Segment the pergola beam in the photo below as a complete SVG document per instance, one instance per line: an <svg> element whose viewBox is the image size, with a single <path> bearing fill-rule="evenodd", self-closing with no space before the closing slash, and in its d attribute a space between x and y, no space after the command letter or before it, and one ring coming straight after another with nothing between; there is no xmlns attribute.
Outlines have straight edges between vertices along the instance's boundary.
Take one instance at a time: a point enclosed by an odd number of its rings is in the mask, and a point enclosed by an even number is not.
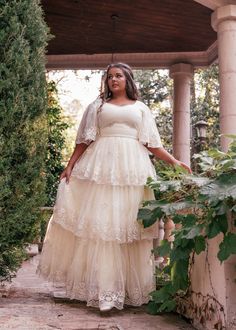
<svg viewBox="0 0 236 330"><path fill-rule="evenodd" d="M122 62L129 63L134 68L167 68L176 63L189 63L195 67L206 67L215 62L217 58L217 41L209 47L207 51L197 52L159 53L125 53L103 54L98 54L88 55L84 54L66 55L47 55L47 69L52 70L59 69L63 70L68 69L102 69L112 62Z"/></svg>

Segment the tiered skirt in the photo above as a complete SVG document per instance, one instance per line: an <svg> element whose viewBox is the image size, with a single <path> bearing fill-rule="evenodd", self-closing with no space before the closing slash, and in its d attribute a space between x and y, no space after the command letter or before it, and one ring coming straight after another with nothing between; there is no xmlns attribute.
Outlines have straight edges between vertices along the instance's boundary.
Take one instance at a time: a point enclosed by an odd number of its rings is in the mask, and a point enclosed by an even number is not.
<svg viewBox="0 0 236 330"><path fill-rule="evenodd" d="M99 307L105 302L121 310L125 304L138 306L148 302L150 293L154 288L154 271L151 251L153 246L153 238L158 237L157 223L145 230L137 218L138 210L143 200L153 199L153 192L144 186L148 176L155 176L155 172L149 158L148 150L135 139L124 137L101 137L87 148L85 152L75 165L68 185L64 178L59 185L56 202L53 214L48 226L38 271L50 281L64 283L67 297L87 302L88 306Z"/></svg>

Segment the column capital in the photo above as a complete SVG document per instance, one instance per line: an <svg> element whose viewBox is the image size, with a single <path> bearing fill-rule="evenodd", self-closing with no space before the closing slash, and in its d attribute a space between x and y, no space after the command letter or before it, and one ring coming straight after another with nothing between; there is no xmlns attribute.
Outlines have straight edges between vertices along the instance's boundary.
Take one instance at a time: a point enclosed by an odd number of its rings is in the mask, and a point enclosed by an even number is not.
<svg viewBox="0 0 236 330"><path fill-rule="evenodd" d="M236 20L236 5L225 5L227 6L218 7L212 14L211 18L211 22L212 28L216 31L218 30L218 26L221 22L225 21Z"/></svg>
<svg viewBox="0 0 236 330"><path fill-rule="evenodd" d="M171 66L169 70L170 77L172 78L177 75L181 75L185 76L186 75L192 77L194 72L194 69L192 65L187 63L176 63Z"/></svg>

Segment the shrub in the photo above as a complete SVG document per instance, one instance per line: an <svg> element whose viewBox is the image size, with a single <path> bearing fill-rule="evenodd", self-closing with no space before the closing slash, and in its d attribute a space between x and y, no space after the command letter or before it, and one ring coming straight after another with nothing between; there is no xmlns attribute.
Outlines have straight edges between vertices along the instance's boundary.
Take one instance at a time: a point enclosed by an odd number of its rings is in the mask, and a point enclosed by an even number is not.
<svg viewBox="0 0 236 330"><path fill-rule="evenodd" d="M46 108L46 88L44 55L48 34L48 29L44 22L41 8L37 0L0 0L0 10L1 14L0 27L0 106L1 110L0 115L0 150L1 154L0 163L0 273L0 280L9 279L22 261L24 245L33 239L38 221L40 217L39 208L44 202L44 164L46 148L45 112Z"/></svg>
<svg viewBox="0 0 236 330"><path fill-rule="evenodd" d="M151 293L153 301L149 304L149 311L154 314L160 312L167 311L171 311L175 309L178 297L183 297L190 293L191 288L190 284L190 273L191 269L190 260L194 254L199 254L203 251L207 251L208 241L221 233L223 239L218 248L217 258L222 262L229 258L231 255L236 254L236 234L235 230L236 208L236 136L230 136L233 140L227 153L222 152L216 149L205 151L195 155L198 161L201 172L199 176L187 175L181 167L176 169L158 166L158 176L156 181L149 179L148 186L154 190L156 199L152 201L147 201L139 211L139 219L142 219L144 227L149 227L158 220L162 219L164 221L171 217L176 225L178 225L173 234L175 238L173 244L167 240L163 240L160 246L154 249L154 253L160 256L169 257L169 263L163 268L162 272L169 275L169 279L161 289Z"/></svg>
<svg viewBox="0 0 236 330"><path fill-rule="evenodd" d="M55 201L57 191L57 187L59 182L59 176L64 168L63 163L63 158L62 151L65 146L65 139L64 132L69 126L69 125L62 116L62 109L59 103L57 96L57 90L56 85L54 81L50 81L47 86L48 100L47 115L48 139L47 150L46 165L45 169L46 173L46 194L47 198L45 206L53 206Z"/></svg>

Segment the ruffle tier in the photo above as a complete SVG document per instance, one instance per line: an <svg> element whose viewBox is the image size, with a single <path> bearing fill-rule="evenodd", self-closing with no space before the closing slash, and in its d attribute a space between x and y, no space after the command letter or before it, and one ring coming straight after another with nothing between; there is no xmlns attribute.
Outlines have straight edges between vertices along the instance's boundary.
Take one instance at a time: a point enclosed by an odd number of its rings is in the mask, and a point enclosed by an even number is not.
<svg viewBox="0 0 236 330"><path fill-rule="evenodd" d="M146 187L140 186L119 186L100 184L92 181L84 180L80 180L74 176L70 178L69 185L63 179L59 185L57 198L51 222L59 224L65 229L75 234L75 236L86 239L100 239L106 241L115 241L119 243L129 243L138 240L148 239L149 240L158 237L158 222L150 227L144 229L142 225L137 219L138 208L143 200L149 200L154 198L152 191Z"/></svg>
<svg viewBox="0 0 236 330"><path fill-rule="evenodd" d="M153 177L154 179L156 175L155 170L150 160L147 148L140 143L137 139L125 137L109 136L100 136L96 141L89 145L89 146L75 165L72 172L72 176L81 179L85 179L93 181L99 184L117 185L122 186L128 185L135 186L141 186L145 185L148 177Z"/></svg>
<svg viewBox="0 0 236 330"><path fill-rule="evenodd" d="M104 303L108 303L112 306L122 310L124 304L135 306L141 305L149 301L149 293L154 289L153 266L151 255L152 241L144 240L126 244L117 244L117 242L79 238L70 231L66 230L58 224L50 222L48 229L40 262L38 272L49 280L64 283L66 296L71 299L77 299L82 301L86 301L88 306L99 307Z"/></svg>

